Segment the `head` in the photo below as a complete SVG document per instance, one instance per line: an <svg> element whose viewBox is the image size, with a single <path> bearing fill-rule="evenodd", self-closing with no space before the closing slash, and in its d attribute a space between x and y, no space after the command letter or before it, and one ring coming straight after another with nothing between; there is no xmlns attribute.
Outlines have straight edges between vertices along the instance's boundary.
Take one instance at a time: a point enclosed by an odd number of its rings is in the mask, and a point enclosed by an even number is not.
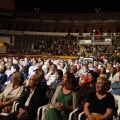
<svg viewBox="0 0 120 120"><path fill-rule="evenodd" d="M52 64L52 62L48 61L50 62L45 62L46 66L46 68L48 68L49 69Z"/></svg>
<svg viewBox="0 0 120 120"><path fill-rule="evenodd" d="M22 72L27 73L27 67L22 65L20 65L20 70L18 71Z"/></svg>
<svg viewBox="0 0 120 120"><path fill-rule="evenodd" d="M16 85L23 85L24 79L23 74L20 72L14 72L12 76L12 78L11 82Z"/></svg>
<svg viewBox="0 0 120 120"><path fill-rule="evenodd" d="M5 65L0 65L0 73L5 73L6 67Z"/></svg>
<svg viewBox="0 0 120 120"><path fill-rule="evenodd" d="M35 58L32 62L32 64L34 67L37 63L37 60Z"/></svg>
<svg viewBox="0 0 120 120"><path fill-rule="evenodd" d="M100 72L98 68L94 68L93 71L99 74Z"/></svg>
<svg viewBox="0 0 120 120"><path fill-rule="evenodd" d="M89 82L96 82L96 80L98 76L98 74L97 73L93 71L89 71L87 75L87 76L89 80Z"/></svg>
<svg viewBox="0 0 120 120"><path fill-rule="evenodd" d="M12 73L17 72L19 72L20 68L17 64L15 64L11 66L11 71Z"/></svg>
<svg viewBox="0 0 120 120"><path fill-rule="evenodd" d="M44 71L41 69L37 69L35 72L35 74L37 74L39 78L39 83L41 83L41 81L44 77Z"/></svg>
<svg viewBox="0 0 120 120"><path fill-rule="evenodd" d="M35 74L34 74L30 76L29 81L29 87L34 88L38 86L39 84L39 75Z"/></svg>
<svg viewBox="0 0 120 120"><path fill-rule="evenodd" d="M106 74L106 68L102 66L101 66L99 70L100 70L100 74Z"/></svg>
<svg viewBox="0 0 120 120"><path fill-rule="evenodd" d="M60 68L64 69L63 68L65 67L65 63L63 62L60 63Z"/></svg>
<svg viewBox="0 0 120 120"><path fill-rule="evenodd" d="M55 72L56 81L57 80L62 80L63 76L63 71L61 69L57 69Z"/></svg>
<svg viewBox="0 0 120 120"><path fill-rule="evenodd" d="M98 66L99 62L98 61L94 61L94 65L97 66Z"/></svg>
<svg viewBox="0 0 120 120"><path fill-rule="evenodd" d="M74 65L70 66L70 73L71 73L75 74L77 71L77 66L72 66Z"/></svg>
<svg viewBox="0 0 120 120"><path fill-rule="evenodd" d="M86 72L88 69L88 64L83 64L82 68L83 72Z"/></svg>
<svg viewBox="0 0 120 120"><path fill-rule="evenodd" d="M99 77L97 78L96 87L96 91L99 92L103 92L103 93L108 91L110 88L111 83L107 78L103 77Z"/></svg>
<svg viewBox="0 0 120 120"><path fill-rule="evenodd" d="M117 69L115 67L111 66L110 69L110 73L116 73L117 71Z"/></svg>
<svg viewBox="0 0 120 120"><path fill-rule="evenodd" d="M53 63L50 67L51 72L52 71L56 71L57 70L57 66L54 64Z"/></svg>
<svg viewBox="0 0 120 120"><path fill-rule="evenodd" d="M75 78L75 77L72 73L66 72L63 76L62 81L62 85L66 87L65 88L70 90L73 91L76 89L76 85L77 85Z"/></svg>

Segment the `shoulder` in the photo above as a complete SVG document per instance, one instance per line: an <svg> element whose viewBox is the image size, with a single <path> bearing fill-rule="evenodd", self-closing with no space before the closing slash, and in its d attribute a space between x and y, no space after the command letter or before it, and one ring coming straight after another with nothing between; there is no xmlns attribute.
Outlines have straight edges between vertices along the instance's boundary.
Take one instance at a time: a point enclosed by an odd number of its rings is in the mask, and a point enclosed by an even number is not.
<svg viewBox="0 0 120 120"><path fill-rule="evenodd" d="M96 92L91 92L87 94L89 95L88 96L94 97L95 95L96 97Z"/></svg>
<svg viewBox="0 0 120 120"><path fill-rule="evenodd" d="M58 86L56 90L56 91L62 89L62 86Z"/></svg>
<svg viewBox="0 0 120 120"><path fill-rule="evenodd" d="M43 86L39 86L37 87L36 87L35 91L37 92L42 91L42 92L46 91L46 88Z"/></svg>
<svg viewBox="0 0 120 120"><path fill-rule="evenodd" d="M4 73L0 75L2 76L0 77L6 77L8 76Z"/></svg>
<svg viewBox="0 0 120 120"><path fill-rule="evenodd" d="M111 84L112 85L116 84L119 85L120 83L120 81L116 81Z"/></svg>
<svg viewBox="0 0 120 120"><path fill-rule="evenodd" d="M13 83L9 83L8 82L7 87L12 87L13 85Z"/></svg>
<svg viewBox="0 0 120 120"><path fill-rule="evenodd" d="M114 97L111 93L107 93L108 100L109 99L111 99L109 100L114 99Z"/></svg>

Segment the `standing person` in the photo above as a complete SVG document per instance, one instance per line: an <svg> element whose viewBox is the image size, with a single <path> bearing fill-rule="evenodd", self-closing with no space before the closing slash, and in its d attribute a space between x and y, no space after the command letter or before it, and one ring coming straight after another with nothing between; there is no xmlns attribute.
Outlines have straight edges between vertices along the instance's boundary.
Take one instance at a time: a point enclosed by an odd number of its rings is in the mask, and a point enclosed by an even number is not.
<svg viewBox="0 0 120 120"><path fill-rule="evenodd" d="M68 73L65 73L62 79L62 86L59 86L56 90L55 94L53 96L53 98L52 98L50 107L47 112L45 118L45 120L68 120L69 114L71 111L77 107L77 101L75 89L76 89L75 77L72 73L66 72Z"/></svg>
<svg viewBox="0 0 120 120"><path fill-rule="evenodd" d="M29 87L26 88L25 91L24 95L21 98L17 107L17 111L14 112L9 114L8 116L3 119L5 120L33 120L35 119L37 115L37 111L39 107L45 104L46 100L46 91L44 87L40 86L39 81L39 76L36 74L34 74L30 76L29 81Z"/></svg>
<svg viewBox="0 0 120 120"><path fill-rule="evenodd" d="M89 94L88 95L87 100L86 98L86 102L84 106L84 111L87 118L87 120L96 120L97 118L95 117L99 117L98 118L98 120L113 120L113 115L115 108L115 101L113 95L107 92L110 88L110 81L108 80L104 77L99 77L97 78L96 87L96 92L92 92Z"/></svg>

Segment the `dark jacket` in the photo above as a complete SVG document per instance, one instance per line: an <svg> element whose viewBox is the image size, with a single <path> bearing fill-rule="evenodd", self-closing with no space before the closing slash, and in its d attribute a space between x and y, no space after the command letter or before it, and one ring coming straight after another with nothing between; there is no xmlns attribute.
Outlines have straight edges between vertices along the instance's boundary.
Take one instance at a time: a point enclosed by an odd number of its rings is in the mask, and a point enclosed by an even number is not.
<svg viewBox="0 0 120 120"><path fill-rule="evenodd" d="M0 82L3 86L5 82L6 82L7 76L5 73L4 73L3 72L0 76Z"/></svg>
<svg viewBox="0 0 120 120"><path fill-rule="evenodd" d="M87 96L90 92L95 92L96 91L95 87L95 83L93 81L92 86L90 86L90 82L87 82L87 83L80 87L79 91L78 92L79 99L79 103L83 102L83 104L86 100Z"/></svg>
<svg viewBox="0 0 120 120"><path fill-rule="evenodd" d="M19 109L21 107L26 110L28 114L37 113L38 108L41 106L45 105L46 103L46 91L45 87L40 86L36 88L35 91L32 96L30 100L29 106L25 107L25 102L26 102L28 97L29 97L30 92L30 88L28 87L29 88L25 88L25 93L24 94L21 98L18 105L17 109Z"/></svg>

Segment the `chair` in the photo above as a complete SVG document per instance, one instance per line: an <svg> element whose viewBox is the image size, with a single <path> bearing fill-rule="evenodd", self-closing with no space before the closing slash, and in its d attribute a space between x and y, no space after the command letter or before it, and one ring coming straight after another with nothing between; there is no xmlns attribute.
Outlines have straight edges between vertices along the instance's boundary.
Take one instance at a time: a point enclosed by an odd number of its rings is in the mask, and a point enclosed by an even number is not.
<svg viewBox="0 0 120 120"><path fill-rule="evenodd" d="M37 120L44 120L45 115L48 109L49 109L49 105L51 104L47 104L47 105L42 106L38 108L37 115Z"/></svg>
<svg viewBox="0 0 120 120"><path fill-rule="evenodd" d="M115 99L115 103L117 108L117 118L119 116L120 112L120 96L118 95L113 95Z"/></svg>
<svg viewBox="0 0 120 120"><path fill-rule="evenodd" d="M73 110L69 115L69 119L67 120L72 120L73 119L72 115L73 117L73 114L77 112L79 108L77 108Z"/></svg>
<svg viewBox="0 0 120 120"><path fill-rule="evenodd" d="M16 111L17 107L17 103L18 105L17 101L14 101L13 104L12 108L11 113L15 111ZM0 115L0 119L2 116L2 118L9 115L9 113L5 113L1 112Z"/></svg>
<svg viewBox="0 0 120 120"><path fill-rule="evenodd" d="M47 102L46 100L46 105L39 107L37 113L37 120L44 120L45 115L47 110L48 110L51 100L52 96L54 95L55 89L49 88L47 88L46 91L46 96Z"/></svg>
<svg viewBox="0 0 120 120"><path fill-rule="evenodd" d="M49 108L50 104L48 104L43 106L42 106L38 108L37 115L37 120L42 120L44 120L45 115L47 111ZM69 119L67 120L72 120L74 118L72 117L74 113L78 111L78 108L74 109L69 115ZM42 115L41 119L40 118L40 112L42 109Z"/></svg>
<svg viewBox="0 0 120 120"><path fill-rule="evenodd" d="M84 111L82 112L78 115L78 120L81 120L83 119L81 119L83 114L84 114Z"/></svg>

